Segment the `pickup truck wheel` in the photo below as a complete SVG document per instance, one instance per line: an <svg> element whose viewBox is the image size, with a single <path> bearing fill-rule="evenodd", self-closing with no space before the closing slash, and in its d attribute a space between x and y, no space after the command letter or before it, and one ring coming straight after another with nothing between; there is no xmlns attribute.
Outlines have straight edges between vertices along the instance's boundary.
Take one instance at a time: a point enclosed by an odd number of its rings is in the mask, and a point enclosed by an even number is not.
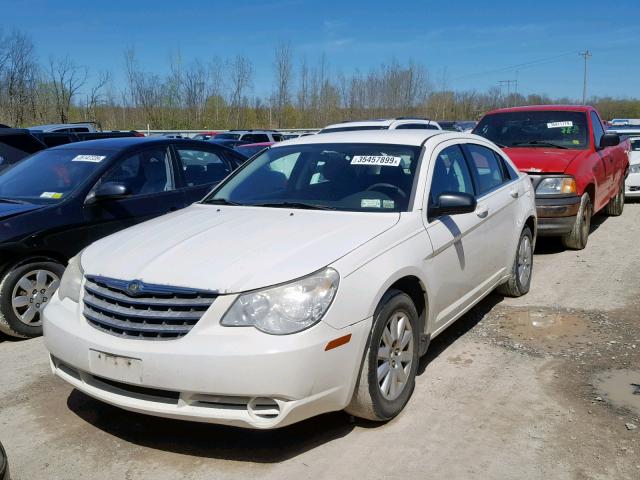
<svg viewBox="0 0 640 480"><path fill-rule="evenodd" d="M587 244L590 231L590 225L593 209L589 195L586 192L581 198L581 202L576 221L570 233L566 234L562 236L562 242L565 247L571 249L580 250L585 248Z"/></svg>
<svg viewBox="0 0 640 480"><path fill-rule="evenodd" d="M42 335L42 312L59 285L65 267L57 262L33 262L19 265L6 272L0 283L0 331L8 335L21 338L31 338Z"/></svg>
<svg viewBox="0 0 640 480"><path fill-rule="evenodd" d="M609 201L605 208L605 213L610 216L620 216L623 212L625 200L624 187L624 181L620 187L617 194Z"/></svg>
<svg viewBox="0 0 640 480"><path fill-rule="evenodd" d="M511 297L518 297L528 293L531 284L533 261L533 236L529 227L525 227L521 234L513 263L510 277L508 281L498 286L497 290L500 294Z"/></svg>
<svg viewBox="0 0 640 480"><path fill-rule="evenodd" d="M401 291L393 290L386 294L376 312L371 332L364 357L359 378L351 402L345 410L354 416L375 421L386 421L400 413L408 401L414 389L416 372L418 364L419 332L419 324L417 311L410 297Z"/></svg>

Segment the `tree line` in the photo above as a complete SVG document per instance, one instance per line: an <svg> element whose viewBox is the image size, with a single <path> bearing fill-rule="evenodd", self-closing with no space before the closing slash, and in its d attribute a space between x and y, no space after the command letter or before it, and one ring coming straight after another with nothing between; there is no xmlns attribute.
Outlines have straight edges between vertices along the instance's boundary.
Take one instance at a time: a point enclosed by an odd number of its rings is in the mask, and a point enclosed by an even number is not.
<svg viewBox="0 0 640 480"><path fill-rule="evenodd" d="M97 121L106 129L184 129L277 128L318 128L337 121L400 116L417 116L440 120L475 120L488 110L501 107L532 104L577 103L574 99L512 93L506 95L498 86L482 91L453 91L445 81L434 82L427 68L416 62L401 63L393 60L364 72L346 74L333 68L324 54L313 62L295 56L292 44L284 41L274 48L271 95L255 95L255 71L251 59L243 55L184 63L178 54L170 59L166 75L145 71L141 66L135 49L129 48L123 54L124 85L117 85L109 71L91 72L67 55L40 61L32 40L27 34L17 30L6 34L0 33L0 123L17 127L48 123L64 123L76 121ZM640 118L640 99L607 98L590 98L605 118Z"/></svg>

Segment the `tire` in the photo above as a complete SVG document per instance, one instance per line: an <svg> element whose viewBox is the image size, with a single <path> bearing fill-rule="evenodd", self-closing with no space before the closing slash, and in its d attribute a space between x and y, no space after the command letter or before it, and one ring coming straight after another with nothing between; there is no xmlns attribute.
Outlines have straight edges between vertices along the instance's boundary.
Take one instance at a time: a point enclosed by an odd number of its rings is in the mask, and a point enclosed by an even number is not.
<svg viewBox="0 0 640 480"><path fill-rule="evenodd" d="M619 216L623 213L625 201L624 186L624 178L617 193L610 201L609 201L605 208L605 213L609 216Z"/></svg>
<svg viewBox="0 0 640 480"><path fill-rule="evenodd" d="M593 207L588 193L582 194L579 210L576 219L576 221L571 231L561 237L563 245L569 249L580 250L585 248L587 244L590 231L590 225L593 212Z"/></svg>
<svg viewBox="0 0 640 480"><path fill-rule="evenodd" d="M419 324L418 315L414 304L409 296L399 290L391 290L384 296L377 309L362 364L359 378L351 402L345 410L349 414L365 419L376 421L387 421L401 412L413 393L418 362L419 336ZM403 332L400 336L391 334L391 325L401 328ZM378 382L378 371L384 371L387 364L387 372ZM402 338L407 342L403 348ZM392 351L385 355L384 349ZM389 344L393 345L391 349L386 348ZM381 353L384 358L378 358Z"/></svg>
<svg viewBox="0 0 640 480"><path fill-rule="evenodd" d="M525 227L521 233L511 271L510 277L508 281L498 286L497 291L504 296L515 297L519 297L529 292L531 282L533 266L533 236L529 227Z"/></svg>
<svg viewBox="0 0 640 480"><path fill-rule="evenodd" d="M42 311L58 286L65 267L59 263L43 261L24 263L12 268L5 273L0 284L0 331L8 335L21 338L31 338L42 335Z"/></svg>

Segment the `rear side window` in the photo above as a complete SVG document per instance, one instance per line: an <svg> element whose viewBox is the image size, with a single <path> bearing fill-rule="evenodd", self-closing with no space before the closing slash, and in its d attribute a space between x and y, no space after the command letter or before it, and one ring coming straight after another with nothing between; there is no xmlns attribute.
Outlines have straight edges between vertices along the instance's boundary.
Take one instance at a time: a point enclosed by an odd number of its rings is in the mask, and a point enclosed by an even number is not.
<svg viewBox="0 0 640 480"><path fill-rule="evenodd" d="M478 194L482 195L498 187L504 183L505 179L502 165L500 160L491 149L475 144L467 144L466 147L468 154L470 166L477 183L478 189Z"/></svg>
<svg viewBox="0 0 640 480"><path fill-rule="evenodd" d="M425 124L417 123L409 123L405 124L397 125L396 129L428 129L429 125Z"/></svg>
<svg viewBox="0 0 640 480"><path fill-rule="evenodd" d="M247 134L242 136L242 141L250 143L258 143L269 142L270 140L267 134Z"/></svg>
<svg viewBox="0 0 640 480"><path fill-rule="evenodd" d="M226 177L231 170L225 161L215 153L203 150L191 148L176 148L186 185L190 187L215 183Z"/></svg>
<svg viewBox="0 0 640 480"><path fill-rule="evenodd" d="M505 180L514 179L518 178L519 175L507 161L497 153L494 150L494 154L503 168L504 176Z"/></svg>

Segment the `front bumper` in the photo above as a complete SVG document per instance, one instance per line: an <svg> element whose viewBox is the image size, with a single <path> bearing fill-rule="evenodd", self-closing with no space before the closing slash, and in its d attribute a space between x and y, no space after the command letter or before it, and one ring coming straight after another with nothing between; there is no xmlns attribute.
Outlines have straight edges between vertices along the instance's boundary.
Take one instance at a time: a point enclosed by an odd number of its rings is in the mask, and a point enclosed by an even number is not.
<svg viewBox="0 0 640 480"><path fill-rule="evenodd" d="M172 340L141 340L122 338L98 330L87 323L80 311L81 306L67 299L61 301L57 295L44 312L45 343L51 355L51 366L54 373L88 395L128 410L163 417L254 428L272 428L281 427L322 413L344 409L351 399L372 320L364 320L340 330L333 328L323 321L305 331L291 335L277 336L265 334L251 327L221 327L219 321L235 296L218 297L212 306L186 336ZM329 351L324 351L328 341L348 334L352 336L348 343ZM121 359L119 365L107 367L96 359L105 356Z"/></svg>
<svg viewBox="0 0 640 480"><path fill-rule="evenodd" d="M625 183L625 197L630 198L640 198L640 173L632 173L627 176Z"/></svg>
<svg viewBox="0 0 640 480"><path fill-rule="evenodd" d="M580 205L580 197L576 196L575 197L555 198L542 198L536 197L536 206L538 221L538 234L541 236L556 236L565 234L570 232L575 224Z"/></svg>

